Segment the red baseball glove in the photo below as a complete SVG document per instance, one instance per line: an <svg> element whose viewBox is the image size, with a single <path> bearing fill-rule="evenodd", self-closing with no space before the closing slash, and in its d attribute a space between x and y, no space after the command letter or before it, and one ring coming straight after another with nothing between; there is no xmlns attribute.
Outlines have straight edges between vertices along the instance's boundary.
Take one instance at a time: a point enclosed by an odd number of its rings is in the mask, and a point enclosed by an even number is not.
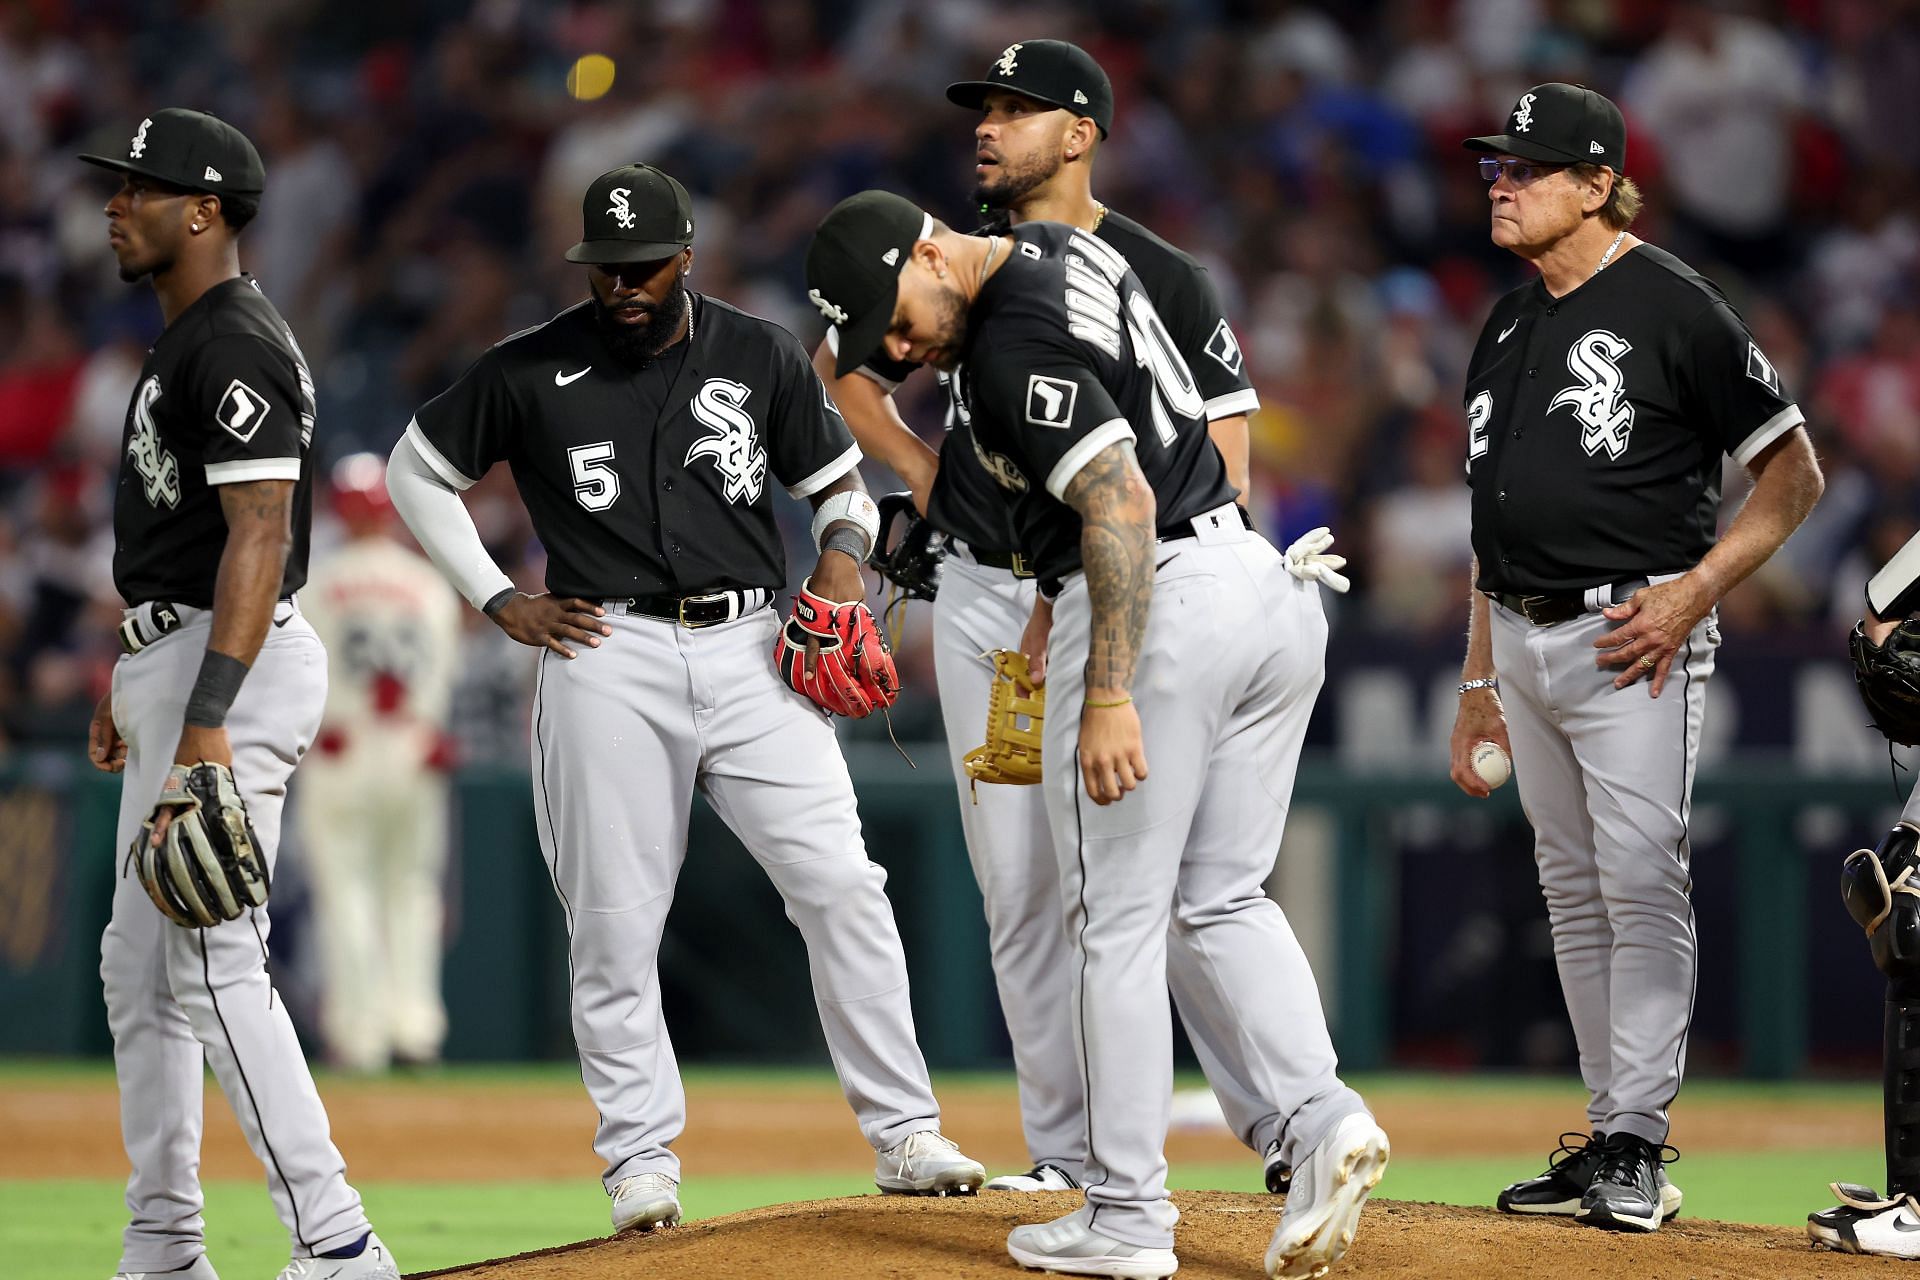
<svg viewBox="0 0 1920 1280"><path fill-rule="evenodd" d="M836 603L814 594L807 583L793 599L793 611L775 643L774 662L786 683L828 712L860 719L897 701L900 685L893 661L873 615L863 601ZM817 653L809 652L817 643Z"/></svg>

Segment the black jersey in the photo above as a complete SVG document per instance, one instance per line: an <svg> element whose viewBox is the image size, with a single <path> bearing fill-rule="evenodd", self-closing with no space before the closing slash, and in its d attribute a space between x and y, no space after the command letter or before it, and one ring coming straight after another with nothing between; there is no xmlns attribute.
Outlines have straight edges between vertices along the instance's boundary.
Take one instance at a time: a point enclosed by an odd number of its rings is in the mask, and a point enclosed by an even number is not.
<svg viewBox="0 0 1920 1280"><path fill-rule="evenodd" d="M452 386L419 410L408 435L443 479L464 490L500 460L507 462L548 558L546 587L554 593L600 599L659 594L687 595L732 588L780 589L787 583L784 551L773 513L770 477L797 498L820 491L858 464L860 452L800 345L785 329L704 295L691 294L691 334L638 372L620 362L600 331L590 300L495 345Z"/></svg>
<svg viewBox="0 0 1920 1280"><path fill-rule="evenodd" d="M228 530L216 486L262 480L293 480L292 538L280 589L282 597L296 591L306 580L311 516L311 444L316 404L309 371L290 329L250 276L242 275L208 289L169 324L148 354L128 410L114 514L116 588L130 605L158 599L199 608L210 608Z"/></svg>
<svg viewBox="0 0 1920 1280"><path fill-rule="evenodd" d="M1080 568L1081 517L1062 499L1069 483L1091 459L1113 444L1132 440L1143 472L1156 497L1158 527L1163 534L1181 531L1194 516L1233 501L1223 461L1207 434L1204 398L1140 282L1119 253L1090 234L1064 224L1039 222L1014 227L1012 255L986 281L971 310L957 378L967 429L948 439L945 454L964 446L1012 503L1016 548L1033 561L1037 575L1054 579Z"/></svg>
<svg viewBox="0 0 1920 1280"><path fill-rule="evenodd" d="M1197 260L1131 219L1109 210L1101 217L1092 234L1119 251L1138 278L1203 397L1207 421L1247 414L1258 408L1258 396L1246 376L1242 352L1208 272ZM952 378L939 375L949 400L948 437L941 450L941 464L930 499L929 516L934 525L974 546L999 551L1014 550L1012 526L1005 497L966 439L966 409L955 394ZM891 391L919 366L880 357L868 362L861 371ZM981 228L981 234L1008 234L1012 228L1004 213Z"/></svg>
<svg viewBox="0 0 1920 1280"><path fill-rule="evenodd" d="M1565 296L1555 299L1538 279L1498 301L1472 355L1466 387L1473 540L1482 590L1528 592L1590 587L1649 574L1683 572L1698 562L1712 546L1719 504L1722 455L1744 464L1804 419L1741 319L1714 284L1663 250L1642 243Z"/></svg>

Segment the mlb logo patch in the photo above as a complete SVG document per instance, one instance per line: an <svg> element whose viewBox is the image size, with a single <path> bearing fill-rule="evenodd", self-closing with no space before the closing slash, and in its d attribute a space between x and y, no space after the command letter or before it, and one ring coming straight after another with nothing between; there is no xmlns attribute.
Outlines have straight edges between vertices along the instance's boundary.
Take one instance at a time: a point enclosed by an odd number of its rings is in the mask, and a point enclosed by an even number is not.
<svg viewBox="0 0 1920 1280"><path fill-rule="evenodd" d="M1784 398L1777 370L1760 350L1755 342L1750 340L1748 348L1746 374L1767 388L1777 396Z"/></svg>
<svg viewBox="0 0 1920 1280"><path fill-rule="evenodd" d="M1227 321L1222 319L1205 347L1205 351L1236 377L1240 373L1243 360L1243 354Z"/></svg>
<svg viewBox="0 0 1920 1280"><path fill-rule="evenodd" d="M1067 379L1032 373L1029 379L1026 398L1026 421L1033 426L1064 429L1071 426L1078 388L1077 384Z"/></svg>
<svg viewBox="0 0 1920 1280"><path fill-rule="evenodd" d="M243 443L250 441L271 408L270 403L242 380L234 379L222 397L215 415L218 424Z"/></svg>

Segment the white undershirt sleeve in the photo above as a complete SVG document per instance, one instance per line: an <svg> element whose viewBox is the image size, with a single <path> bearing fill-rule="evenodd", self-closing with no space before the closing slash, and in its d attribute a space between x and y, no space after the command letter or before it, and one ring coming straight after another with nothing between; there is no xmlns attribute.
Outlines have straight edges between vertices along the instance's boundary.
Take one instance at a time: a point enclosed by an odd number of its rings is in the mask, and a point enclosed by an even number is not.
<svg viewBox="0 0 1920 1280"><path fill-rule="evenodd" d="M409 434L402 437L391 454L387 472L387 486L393 505L435 565L475 608L483 608L490 599L514 585L487 552L460 494L424 457Z"/></svg>

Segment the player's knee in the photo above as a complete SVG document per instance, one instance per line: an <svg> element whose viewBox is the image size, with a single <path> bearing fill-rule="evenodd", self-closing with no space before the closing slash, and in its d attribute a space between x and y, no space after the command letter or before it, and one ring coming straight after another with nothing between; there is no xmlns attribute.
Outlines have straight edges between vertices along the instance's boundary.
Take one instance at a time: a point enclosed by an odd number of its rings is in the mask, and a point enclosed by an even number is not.
<svg viewBox="0 0 1920 1280"><path fill-rule="evenodd" d="M1905 982L1920 981L1920 885L1913 882L1920 877L1920 828L1904 820L1893 827L1874 850L1859 849L1845 860L1842 871L1842 895L1846 908L1867 935L1875 963L1889 979Z"/></svg>

